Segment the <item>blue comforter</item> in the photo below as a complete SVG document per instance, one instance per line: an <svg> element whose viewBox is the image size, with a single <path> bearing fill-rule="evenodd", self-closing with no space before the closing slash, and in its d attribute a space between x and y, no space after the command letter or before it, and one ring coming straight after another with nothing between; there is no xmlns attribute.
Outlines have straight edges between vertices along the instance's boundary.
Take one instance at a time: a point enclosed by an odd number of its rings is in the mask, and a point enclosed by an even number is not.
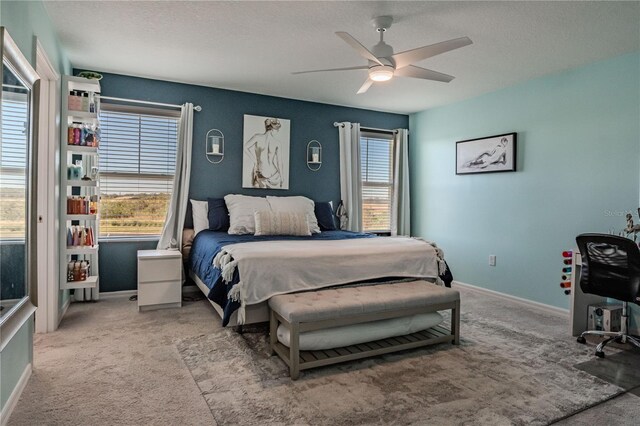
<svg viewBox="0 0 640 426"><path fill-rule="evenodd" d="M326 231L306 237L284 236L228 235L228 233L205 230L198 233L193 242L189 262L190 268L210 290L207 297L219 305L224 310L223 321L223 326L227 325L233 312L240 307L240 303L229 299L227 295L230 290L239 280L237 268L231 283L225 284L221 277L221 271L213 266L213 258L226 245L248 242L283 240L339 240L359 238L371 238L375 235L345 231Z"/></svg>

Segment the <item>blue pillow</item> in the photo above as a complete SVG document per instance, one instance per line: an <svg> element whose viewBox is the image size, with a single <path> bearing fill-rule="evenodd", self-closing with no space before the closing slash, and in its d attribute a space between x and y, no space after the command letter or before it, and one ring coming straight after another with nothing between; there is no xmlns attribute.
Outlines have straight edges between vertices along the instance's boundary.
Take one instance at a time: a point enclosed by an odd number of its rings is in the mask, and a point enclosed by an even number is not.
<svg viewBox="0 0 640 426"><path fill-rule="evenodd" d="M315 202L314 211L321 231L332 231L337 229L334 218L334 216L331 202Z"/></svg>
<svg viewBox="0 0 640 426"><path fill-rule="evenodd" d="M226 204L223 198L208 198L208 215L209 229L215 231L228 231L230 225L229 214Z"/></svg>

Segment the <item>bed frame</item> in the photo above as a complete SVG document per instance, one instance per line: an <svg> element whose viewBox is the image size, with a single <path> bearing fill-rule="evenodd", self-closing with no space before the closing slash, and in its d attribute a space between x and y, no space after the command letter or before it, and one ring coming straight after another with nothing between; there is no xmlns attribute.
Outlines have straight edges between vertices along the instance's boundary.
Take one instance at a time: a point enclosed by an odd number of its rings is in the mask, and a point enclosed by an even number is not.
<svg viewBox="0 0 640 426"><path fill-rule="evenodd" d="M244 325L259 323L264 323L269 321L269 310L268 303L266 301L258 304L246 306L245 311L245 321ZM222 320L223 314L224 316L223 310L219 305L208 298L209 289L193 271L189 270L189 275L211 304ZM228 326L240 326L237 321L238 312L236 311L231 316Z"/></svg>

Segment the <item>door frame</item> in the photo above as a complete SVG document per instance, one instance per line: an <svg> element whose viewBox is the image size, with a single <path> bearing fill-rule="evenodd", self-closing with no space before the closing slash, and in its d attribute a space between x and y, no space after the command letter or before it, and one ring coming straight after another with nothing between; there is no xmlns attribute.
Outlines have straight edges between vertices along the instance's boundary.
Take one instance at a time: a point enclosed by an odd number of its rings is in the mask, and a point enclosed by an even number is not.
<svg viewBox="0 0 640 426"><path fill-rule="evenodd" d="M40 119L39 126L37 170L38 175L37 194L37 243L38 309L35 316L35 331L40 334L57 330L59 320L58 298L59 300L58 265L57 239L59 222L58 204L59 196L59 187L57 180L59 167L60 131L60 75L52 64L44 48L36 36L34 37L36 70L41 79L41 86Z"/></svg>

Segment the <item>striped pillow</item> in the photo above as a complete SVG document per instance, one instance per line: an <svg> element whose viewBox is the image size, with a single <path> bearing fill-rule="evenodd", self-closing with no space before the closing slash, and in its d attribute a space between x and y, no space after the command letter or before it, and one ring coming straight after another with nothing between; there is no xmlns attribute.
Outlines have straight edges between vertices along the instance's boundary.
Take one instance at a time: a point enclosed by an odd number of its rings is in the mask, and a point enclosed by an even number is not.
<svg viewBox="0 0 640 426"><path fill-rule="evenodd" d="M305 236L310 236L311 234L308 223L307 214L299 212L298 213L284 212L275 212L264 210L254 212L255 224L255 236L268 235L282 235Z"/></svg>

